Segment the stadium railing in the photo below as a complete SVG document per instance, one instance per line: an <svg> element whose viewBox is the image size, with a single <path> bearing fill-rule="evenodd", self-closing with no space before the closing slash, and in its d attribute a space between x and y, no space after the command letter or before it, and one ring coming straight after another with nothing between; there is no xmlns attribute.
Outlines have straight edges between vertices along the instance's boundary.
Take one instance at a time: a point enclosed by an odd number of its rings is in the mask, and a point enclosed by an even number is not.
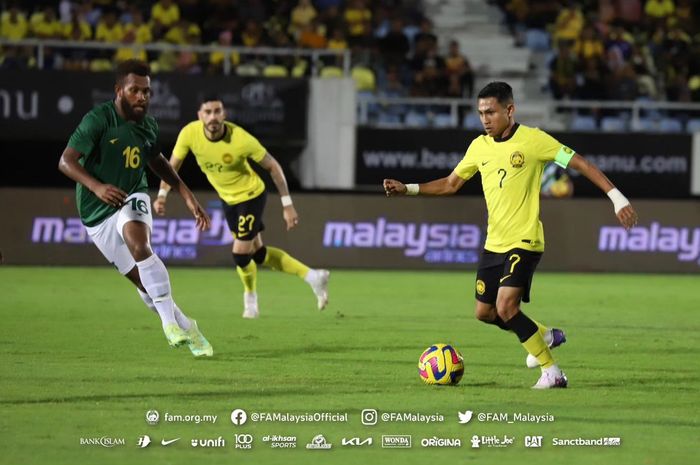
<svg viewBox="0 0 700 465"><path fill-rule="evenodd" d="M226 47L218 45L178 45L165 43L139 44L109 43L93 41L69 41L50 39L30 39L14 40L0 39L0 46L23 47L30 47L35 49L36 68L45 69L46 49L102 50L115 52L120 49L128 48L150 52L185 52L206 53L219 52L230 56L235 53L245 57L250 55L271 57L280 56L303 57L310 58L311 76L318 76L323 58L334 59L338 56L342 57L342 68L344 76L350 76L351 70L351 55L350 50L312 49L264 47L242 47L236 46ZM223 73L227 75L231 74L235 67L230 60L223 60Z"/></svg>
<svg viewBox="0 0 700 465"><path fill-rule="evenodd" d="M521 109L520 113L535 114L535 123L545 126L549 125L556 129L568 129L581 131L638 132L652 132L675 133L686 131L695 133L700 127L700 103L681 103L646 100L628 101L583 101L579 100L553 101L533 102L524 101L516 104L516 108ZM377 96L369 93L359 93L357 103L358 124L365 126L392 127L414 127L418 126L437 127L461 127L469 129L482 129L475 108L475 101L457 98L426 98Z"/></svg>

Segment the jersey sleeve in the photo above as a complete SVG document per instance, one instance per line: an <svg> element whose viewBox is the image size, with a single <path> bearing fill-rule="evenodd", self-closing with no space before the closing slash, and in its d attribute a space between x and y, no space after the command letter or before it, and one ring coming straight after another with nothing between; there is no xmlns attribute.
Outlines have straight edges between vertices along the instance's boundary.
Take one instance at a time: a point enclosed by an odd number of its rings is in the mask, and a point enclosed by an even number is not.
<svg viewBox="0 0 700 465"><path fill-rule="evenodd" d="M85 156L89 155L99 144L105 129L106 125L105 119L99 116L94 110L85 115L80 123L70 138L67 145Z"/></svg>
<svg viewBox="0 0 700 465"><path fill-rule="evenodd" d="M267 153L267 149L253 136L249 133L241 128L240 128L243 132L244 137L242 137L242 144L241 148L246 157L247 157L258 163L262 160Z"/></svg>
<svg viewBox="0 0 700 465"><path fill-rule="evenodd" d="M455 174L461 178L467 180L474 176L474 175L478 170L478 165L475 157L476 155L476 140L474 140L469 146L463 158L454 169Z"/></svg>
<svg viewBox="0 0 700 465"><path fill-rule="evenodd" d="M181 129L172 152L172 154L176 159L184 160L190 151L191 144L190 129L189 131L190 125L187 125Z"/></svg>
<svg viewBox="0 0 700 465"><path fill-rule="evenodd" d="M545 132L538 129L537 134L538 149L537 152L539 161L548 162L554 161L559 167L566 168L569 162L574 155L575 151L566 146L550 135Z"/></svg>

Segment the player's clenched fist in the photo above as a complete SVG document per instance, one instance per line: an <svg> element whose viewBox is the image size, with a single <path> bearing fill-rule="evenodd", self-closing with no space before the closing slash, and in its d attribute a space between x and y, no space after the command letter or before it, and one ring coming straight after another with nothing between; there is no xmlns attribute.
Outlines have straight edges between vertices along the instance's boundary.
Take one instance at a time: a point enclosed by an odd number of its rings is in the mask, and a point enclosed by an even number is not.
<svg viewBox="0 0 700 465"><path fill-rule="evenodd" d="M621 224L628 230L635 226L638 220L638 216L636 212L631 205L627 205L618 212L616 216L617 216Z"/></svg>
<svg viewBox="0 0 700 465"><path fill-rule="evenodd" d="M165 213L166 200L165 197L158 196L154 201L153 204L153 211L160 216L163 216Z"/></svg>
<svg viewBox="0 0 700 465"><path fill-rule="evenodd" d="M405 195L407 191L406 185L399 181L392 179L383 179L383 185L386 195L389 196Z"/></svg>

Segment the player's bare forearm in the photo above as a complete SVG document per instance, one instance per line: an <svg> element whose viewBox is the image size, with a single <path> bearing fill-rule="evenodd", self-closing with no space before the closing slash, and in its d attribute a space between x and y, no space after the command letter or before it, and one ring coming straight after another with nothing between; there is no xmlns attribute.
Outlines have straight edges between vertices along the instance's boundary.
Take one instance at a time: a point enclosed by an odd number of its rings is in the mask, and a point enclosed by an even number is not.
<svg viewBox="0 0 700 465"><path fill-rule="evenodd" d="M210 226L210 218L186 184L181 179L174 168L162 154L160 154L149 162L149 166L153 172L174 189L181 195L186 205L196 219L196 225L199 230L207 230Z"/></svg>
<svg viewBox="0 0 700 465"><path fill-rule="evenodd" d="M299 217L289 195L288 185L283 171L280 165L273 156L266 152L266 154L259 164L269 172L281 198L283 209L283 216L288 231L296 226L299 221Z"/></svg>
<svg viewBox="0 0 700 465"><path fill-rule="evenodd" d="M83 185L93 192L100 182L86 171L83 166L78 161L82 155L74 149L70 147L66 147L59 161L58 168L63 174L74 181Z"/></svg>
<svg viewBox="0 0 700 465"><path fill-rule="evenodd" d="M267 153L260 163L261 166L269 172L280 196L285 196L289 195L289 191L287 181L281 166L273 156Z"/></svg>
<svg viewBox="0 0 700 465"><path fill-rule="evenodd" d="M457 192L463 186L466 181L458 176L453 172L447 177L438 179L425 183L417 185L418 191L414 193L409 192L408 186L402 182L392 179L384 179L383 184L384 189L387 196L408 195L432 195L436 196L445 195L451 195Z"/></svg>
<svg viewBox="0 0 700 465"><path fill-rule="evenodd" d="M434 196L452 195L456 193L463 185L466 182L452 173L447 177L438 179L425 183L419 185L419 192L423 195L436 195Z"/></svg>
<svg viewBox="0 0 700 465"><path fill-rule="evenodd" d="M83 185L96 195L101 201L116 208L120 206L127 197L127 193L115 186L103 183L89 173L78 161L83 155L71 147L66 147L59 162L58 169L65 175L74 181Z"/></svg>
<svg viewBox="0 0 700 465"><path fill-rule="evenodd" d="M622 225L628 230L636 225L638 220L638 215L628 200L616 189L614 185L600 169L580 155L576 153L570 161L568 166L577 170L609 196L613 202L616 216Z"/></svg>
<svg viewBox="0 0 700 465"><path fill-rule="evenodd" d="M600 169L588 160L579 154L575 154L573 158L569 161L568 167L572 168L580 173L598 187L605 193L606 193L615 188L614 185Z"/></svg>
<svg viewBox="0 0 700 465"><path fill-rule="evenodd" d="M173 170L177 173L182 166L183 160L178 158L174 156L170 156L169 163ZM172 186L166 182L162 177L159 189L168 192Z"/></svg>
<svg viewBox="0 0 700 465"><path fill-rule="evenodd" d="M152 159L149 163L149 168L162 180L161 187L165 184L181 194L184 197L183 191L189 192L189 189L181 179L171 164L161 153L158 156Z"/></svg>

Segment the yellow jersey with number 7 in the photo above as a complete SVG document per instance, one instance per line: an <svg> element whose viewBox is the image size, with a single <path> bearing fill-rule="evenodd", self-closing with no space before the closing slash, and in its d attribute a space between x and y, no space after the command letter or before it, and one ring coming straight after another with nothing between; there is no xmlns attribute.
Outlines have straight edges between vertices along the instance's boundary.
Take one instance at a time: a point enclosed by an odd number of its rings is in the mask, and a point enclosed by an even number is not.
<svg viewBox="0 0 700 465"><path fill-rule="evenodd" d="M485 249L497 253L504 253L514 248L543 252L545 244L543 226L539 218L540 208L540 188L542 173L547 162L554 161L565 169L575 152L543 131L515 123L510 136L503 139L482 135L474 139L469 146L463 158L454 170L454 174L467 181L478 171L481 175L483 190L488 212L488 226Z"/></svg>

